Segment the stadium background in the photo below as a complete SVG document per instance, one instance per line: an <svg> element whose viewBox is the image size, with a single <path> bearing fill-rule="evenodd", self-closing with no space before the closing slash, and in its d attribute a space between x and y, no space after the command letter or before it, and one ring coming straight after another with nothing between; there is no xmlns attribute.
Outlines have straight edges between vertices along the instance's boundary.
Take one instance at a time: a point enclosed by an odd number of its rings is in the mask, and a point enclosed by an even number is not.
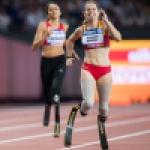
<svg viewBox="0 0 150 150"><path fill-rule="evenodd" d="M39 22L45 19L45 7L48 1L46 0L29 1L17 0L1 0L0 3L0 70L0 100L1 104L15 104L19 103L36 104L40 104L44 102L42 98L42 93L39 67L40 63L40 59L41 49L35 52L32 52L31 45L35 32L37 25L38 27ZM107 13L109 18L121 33L123 40L119 43L112 41L111 45L110 58L112 62L113 85L110 102L110 105L128 105L138 103L146 103L150 102L150 91L149 93L150 85L150 2L147 0L97 0L100 5ZM76 43L75 49L81 58L79 62L76 61L72 67L68 67L65 79L63 85L61 94L62 96L62 102L69 102L82 99L80 87L80 67L82 63L84 52L80 42L80 39ZM63 2L59 0L54 0L60 5L62 12L61 21L68 23L70 26L67 37L73 32L75 28L81 24L83 20L82 14L83 6L85 0L63 0ZM97 100L96 94L95 99Z"/></svg>

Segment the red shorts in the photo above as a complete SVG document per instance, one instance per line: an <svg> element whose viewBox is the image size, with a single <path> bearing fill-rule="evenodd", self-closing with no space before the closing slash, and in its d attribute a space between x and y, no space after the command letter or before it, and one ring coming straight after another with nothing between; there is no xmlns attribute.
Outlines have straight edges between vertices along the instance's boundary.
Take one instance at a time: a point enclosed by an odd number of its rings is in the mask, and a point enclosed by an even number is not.
<svg viewBox="0 0 150 150"><path fill-rule="evenodd" d="M86 70L92 74L96 81L97 79L98 81L98 79L106 74L111 72L111 66L98 66L91 64L86 63L84 62L82 66L83 69Z"/></svg>

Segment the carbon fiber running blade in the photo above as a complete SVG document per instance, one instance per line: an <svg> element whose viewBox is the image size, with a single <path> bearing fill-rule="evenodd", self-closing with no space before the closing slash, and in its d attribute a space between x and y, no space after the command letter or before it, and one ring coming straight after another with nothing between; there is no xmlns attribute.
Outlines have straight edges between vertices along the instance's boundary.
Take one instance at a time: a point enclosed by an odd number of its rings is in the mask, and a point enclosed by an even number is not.
<svg viewBox="0 0 150 150"><path fill-rule="evenodd" d="M45 110L44 115L43 124L44 126L48 126L49 124L49 120L51 108L52 107L46 104L45 105Z"/></svg>
<svg viewBox="0 0 150 150"><path fill-rule="evenodd" d="M99 136L101 144L101 146L102 150L108 150L108 142L105 130L105 123L101 121L99 115L97 121L98 119L98 123L99 135Z"/></svg>
<svg viewBox="0 0 150 150"><path fill-rule="evenodd" d="M74 106L71 111L69 117L67 124L66 131L64 139L64 146L69 147L71 146L72 142L72 135L73 129L75 118L79 108L81 107L79 106Z"/></svg>
<svg viewBox="0 0 150 150"><path fill-rule="evenodd" d="M55 120L54 133L54 137L60 137L60 106L61 105L57 104L55 106Z"/></svg>

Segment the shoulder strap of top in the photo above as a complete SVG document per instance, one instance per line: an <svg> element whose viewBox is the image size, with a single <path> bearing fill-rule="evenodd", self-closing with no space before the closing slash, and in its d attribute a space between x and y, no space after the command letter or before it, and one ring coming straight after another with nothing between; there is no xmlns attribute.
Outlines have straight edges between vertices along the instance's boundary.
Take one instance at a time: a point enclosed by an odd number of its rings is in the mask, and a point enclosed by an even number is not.
<svg viewBox="0 0 150 150"><path fill-rule="evenodd" d="M63 30L64 30L64 27L62 23L60 23L60 25L58 29ZM50 22L46 22L46 26L47 28L51 26Z"/></svg>
<svg viewBox="0 0 150 150"><path fill-rule="evenodd" d="M100 19L98 23L98 28L102 28L102 21Z"/></svg>
<svg viewBox="0 0 150 150"><path fill-rule="evenodd" d="M98 28L102 28L102 22L101 19L98 23ZM83 31L87 30L87 25L85 23L83 26Z"/></svg>
<svg viewBox="0 0 150 150"><path fill-rule="evenodd" d="M98 26L98 28L102 28L103 27L102 20L100 20ZM108 34L108 32L104 30L103 29L103 33L104 35Z"/></svg>
<svg viewBox="0 0 150 150"><path fill-rule="evenodd" d="M98 28L102 28L102 21L100 19L98 23ZM87 30L87 25L85 23L83 26L83 31Z"/></svg>
<svg viewBox="0 0 150 150"><path fill-rule="evenodd" d="M59 29L62 30L64 30L64 27L62 23L60 23Z"/></svg>
<svg viewBox="0 0 150 150"><path fill-rule="evenodd" d="M50 22L46 22L46 26L47 28L51 26Z"/></svg>
<svg viewBox="0 0 150 150"><path fill-rule="evenodd" d="M83 28L83 32L87 30L87 25L85 24L81 27Z"/></svg>

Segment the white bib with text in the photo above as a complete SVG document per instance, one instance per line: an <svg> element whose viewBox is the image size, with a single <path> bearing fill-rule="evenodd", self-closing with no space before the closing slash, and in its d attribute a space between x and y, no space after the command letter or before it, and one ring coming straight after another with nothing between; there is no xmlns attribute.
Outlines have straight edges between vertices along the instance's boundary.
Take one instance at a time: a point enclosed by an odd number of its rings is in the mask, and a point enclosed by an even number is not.
<svg viewBox="0 0 150 150"><path fill-rule="evenodd" d="M97 28L96 29L92 29L84 31L82 38L82 44L84 45L93 44L104 43L104 36L102 30L103 29Z"/></svg>

